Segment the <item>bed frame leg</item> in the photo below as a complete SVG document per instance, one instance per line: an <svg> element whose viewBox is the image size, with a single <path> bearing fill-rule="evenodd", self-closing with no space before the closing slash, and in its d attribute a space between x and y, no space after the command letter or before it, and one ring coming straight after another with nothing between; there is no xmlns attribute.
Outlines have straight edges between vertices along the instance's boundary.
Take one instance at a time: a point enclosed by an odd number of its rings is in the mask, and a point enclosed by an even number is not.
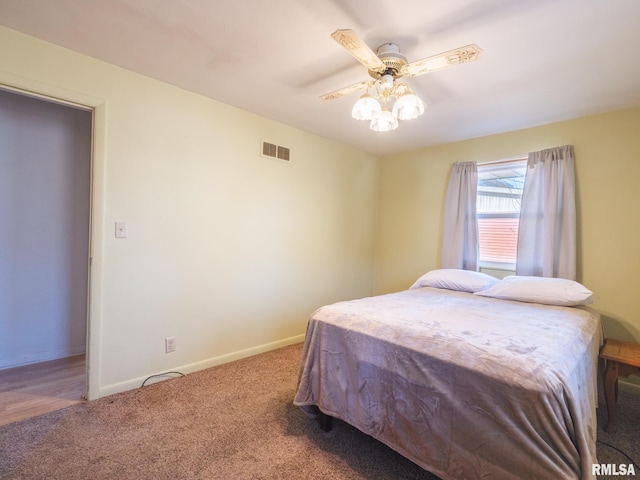
<svg viewBox="0 0 640 480"><path fill-rule="evenodd" d="M328 432L332 430L333 426L333 417L326 414L322 412L319 412L318 415L317 419L321 429L326 432Z"/></svg>

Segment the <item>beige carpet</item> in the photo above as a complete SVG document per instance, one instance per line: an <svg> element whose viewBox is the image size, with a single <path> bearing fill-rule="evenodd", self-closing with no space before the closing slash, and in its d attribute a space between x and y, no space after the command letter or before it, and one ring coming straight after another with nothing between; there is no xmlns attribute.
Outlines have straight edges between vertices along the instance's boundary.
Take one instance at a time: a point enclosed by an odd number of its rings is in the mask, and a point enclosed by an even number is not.
<svg viewBox="0 0 640 480"><path fill-rule="evenodd" d="M380 443L338 420L330 433L322 432L316 422L310 420L292 405L301 351L300 344L108 397L12 424L0 427L0 479L92 479L235 479L417 479L432 480L436 478ZM634 413L628 399L621 394L620 432L606 437L612 442L620 442L637 455L638 414ZM600 462L629 462L616 451L598 444ZM633 415L630 422L624 415Z"/></svg>
<svg viewBox="0 0 640 480"><path fill-rule="evenodd" d="M435 478L378 442L341 422L336 422L333 432L322 432L317 423L308 419L292 402L295 392L301 348L299 344L108 397L9 425L0 428L0 479L112 479L116 480L141 479L429 479Z"/></svg>

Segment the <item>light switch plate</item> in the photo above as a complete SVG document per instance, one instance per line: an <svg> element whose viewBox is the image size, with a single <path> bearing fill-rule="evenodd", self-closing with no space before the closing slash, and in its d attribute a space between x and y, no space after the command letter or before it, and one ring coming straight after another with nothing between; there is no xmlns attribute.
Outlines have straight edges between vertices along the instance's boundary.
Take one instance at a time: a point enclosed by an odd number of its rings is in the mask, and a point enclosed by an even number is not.
<svg viewBox="0 0 640 480"><path fill-rule="evenodd" d="M116 222L115 225L115 237L118 238L127 238L127 226L125 222Z"/></svg>

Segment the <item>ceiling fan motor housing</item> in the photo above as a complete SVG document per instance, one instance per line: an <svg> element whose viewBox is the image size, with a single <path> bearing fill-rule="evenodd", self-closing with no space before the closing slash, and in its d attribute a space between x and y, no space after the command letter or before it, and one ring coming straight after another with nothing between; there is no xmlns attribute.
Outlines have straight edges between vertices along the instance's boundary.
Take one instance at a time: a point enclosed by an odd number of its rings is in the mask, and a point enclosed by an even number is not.
<svg viewBox="0 0 640 480"><path fill-rule="evenodd" d="M407 58L401 53L398 45L391 43L386 43L379 46L376 51L376 54L386 67L386 69L382 72L371 70L369 70L369 73L373 78L378 79L385 75L391 75L395 78L401 77L400 71L403 66L408 64Z"/></svg>

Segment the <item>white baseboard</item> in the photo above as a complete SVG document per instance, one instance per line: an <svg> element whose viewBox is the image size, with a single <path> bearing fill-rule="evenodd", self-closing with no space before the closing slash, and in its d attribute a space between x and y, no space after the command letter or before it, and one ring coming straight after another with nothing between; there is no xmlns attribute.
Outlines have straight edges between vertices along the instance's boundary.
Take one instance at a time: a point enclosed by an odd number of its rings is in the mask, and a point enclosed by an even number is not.
<svg viewBox="0 0 640 480"><path fill-rule="evenodd" d="M191 373L208 368L266 352L304 341L305 335L301 334L296 336L227 354L211 358L201 361L173 368L172 371L179 371L184 374ZM145 380L154 375L161 375L165 372L156 372L144 376L105 386L99 388L99 398L121 392L141 387L142 384ZM163 376L155 380L156 382L173 378L170 376ZM153 382L147 382L148 385Z"/></svg>

